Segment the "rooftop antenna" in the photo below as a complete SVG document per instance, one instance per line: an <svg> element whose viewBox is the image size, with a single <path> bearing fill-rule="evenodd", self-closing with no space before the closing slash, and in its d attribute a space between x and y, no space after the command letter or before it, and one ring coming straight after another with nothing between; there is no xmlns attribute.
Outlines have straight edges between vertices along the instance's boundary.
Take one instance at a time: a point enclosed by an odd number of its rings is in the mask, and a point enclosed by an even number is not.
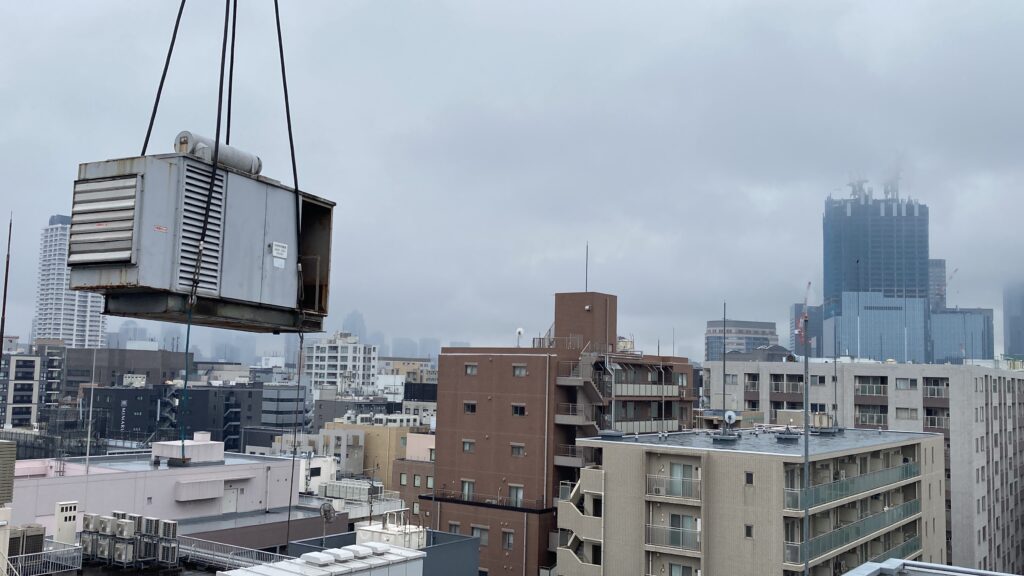
<svg viewBox="0 0 1024 576"><path fill-rule="evenodd" d="M721 429L719 434L712 437L712 442L732 442L738 440L738 434L732 431L731 426L736 422L736 414L730 410L726 410L726 350L727 352L726 340L727 304L723 302L722 343L722 384L723 390L722 394L723 400L722 412L723 416Z"/></svg>
<svg viewBox="0 0 1024 576"><path fill-rule="evenodd" d="M585 292L589 292L589 242L587 240L585 250Z"/></svg>
<svg viewBox="0 0 1024 576"><path fill-rule="evenodd" d="M11 240L13 224L13 211L10 216L8 234L6 255L4 279L2 302L2 312L0 312L0 353L2 353L5 333L7 299L9 278L10 252Z"/></svg>

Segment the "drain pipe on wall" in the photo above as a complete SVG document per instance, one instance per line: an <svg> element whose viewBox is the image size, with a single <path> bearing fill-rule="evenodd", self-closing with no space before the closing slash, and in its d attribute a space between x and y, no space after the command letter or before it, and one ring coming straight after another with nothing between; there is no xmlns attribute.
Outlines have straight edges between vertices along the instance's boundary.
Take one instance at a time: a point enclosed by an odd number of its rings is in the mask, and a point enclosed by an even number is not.
<svg viewBox="0 0 1024 576"><path fill-rule="evenodd" d="M525 511L523 514L524 519L523 542L523 576L526 576L527 572L527 541L528 543L527 535L528 519L528 515Z"/></svg>
<svg viewBox="0 0 1024 576"><path fill-rule="evenodd" d="M546 355L546 366L545 397L544 454L544 461L543 500L545 508L547 506L548 490L548 460L549 428L548 424L550 416L549 413L549 399L550 377L550 355Z"/></svg>

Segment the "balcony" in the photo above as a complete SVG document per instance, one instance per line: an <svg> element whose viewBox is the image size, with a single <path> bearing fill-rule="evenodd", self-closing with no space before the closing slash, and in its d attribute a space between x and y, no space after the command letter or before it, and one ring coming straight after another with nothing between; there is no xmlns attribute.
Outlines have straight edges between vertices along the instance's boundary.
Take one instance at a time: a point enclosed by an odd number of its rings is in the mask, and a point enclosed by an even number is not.
<svg viewBox="0 0 1024 576"><path fill-rule="evenodd" d="M554 462L556 466L562 466L580 468L596 464L596 453L593 447L583 447L572 445L561 444L556 446L554 457Z"/></svg>
<svg viewBox="0 0 1024 576"><path fill-rule="evenodd" d="M921 536L915 536L909 539L878 556L871 559L872 563L881 563L893 558L905 559L922 551Z"/></svg>
<svg viewBox="0 0 1024 576"><path fill-rule="evenodd" d="M873 426L880 426L887 427L887 414L877 413L862 412L856 414L856 425Z"/></svg>
<svg viewBox="0 0 1024 576"><path fill-rule="evenodd" d="M594 415L594 409L593 405L587 404L560 403L556 406L555 419L555 423L560 425L581 426L596 426Z"/></svg>
<svg viewBox="0 0 1024 576"><path fill-rule="evenodd" d="M507 495L485 495L472 492L464 492L456 490L437 489L420 495L421 499L458 503L477 504L508 508L538 510L547 510L548 507L543 499L512 498Z"/></svg>
<svg viewBox="0 0 1024 576"><path fill-rule="evenodd" d="M929 398L949 398L949 386L924 386L924 397Z"/></svg>
<svg viewBox="0 0 1024 576"><path fill-rule="evenodd" d="M948 430L950 426L950 420L949 416L925 416L924 427L927 428L934 428Z"/></svg>
<svg viewBox="0 0 1024 576"><path fill-rule="evenodd" d="M693 500L697 501L701 501L701 481L697 479L647 474L646 495L666 498L676 498Z"/></svg>
<svg viewBox="0 0 1024 576"><path fill-rule="evenodd" d="M776 393L803 394L803 386L802 382L787 382L773 381L771 384L771 392Z"/></svg>
<svg viewBox="0 0 1024 576"><path fill-rule="evenodd" d="M856 541L882 530L893 528L897 524L910 518L920 513L921 505L920 500L913 500L903 504L864 518L821 535L803 543L785 542L784 547L784 562L790 564L803 564L806 559L813 560L819 557L844 548Z"/></svg>
<svg viewBox="0 0 1024 576"><path fill-rule="evenodd" d="M855 389L855 395L866 396L888 396L888 385L876 384L856 384Z"/></svg>
<svg viewBox="0 0 1024 576"><path fill-rule="evenodd" d="M864 474L829 483L812 486L806 490L806 506L811 508L848 497L867 492L889 485L920 476L920 463L912 462L903 465ZM805 504L802 489L785 489L784 500L784 508L791 510L802 510Z"/></svg>
<svg viewBox="0 0 1024 576"><path fill-rule="evenodd" d="M755 380L756 381L744 381L744 392L759 392L759 382Z"/></svg>
<svg viewBox="0 0 1024 576"><path fill-rule="evenodd" d="M646 525L646 538L645 543L650 546L697 552L701 551L700 531L693 529L676 528L667 526Z"/></svg>

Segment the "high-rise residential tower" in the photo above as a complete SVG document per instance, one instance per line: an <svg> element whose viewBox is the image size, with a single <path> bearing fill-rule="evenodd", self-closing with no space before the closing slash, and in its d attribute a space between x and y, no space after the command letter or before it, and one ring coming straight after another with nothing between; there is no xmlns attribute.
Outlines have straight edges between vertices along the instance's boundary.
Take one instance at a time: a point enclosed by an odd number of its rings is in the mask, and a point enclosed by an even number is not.
<svg viewBox="0 0 1024 576"><path fill-rule="evenodd" d="M1003 312L1004 340L1004 353L1009 356L1024 358L1024 282L1008 286L1004 291Z"/></svg>
<svg viewBox="0 0 1024 576"><path fill-rule="evenodd" d="M102 314L104 303L102 296L86 292L68 290L69 272L67 264L68 240L73 217L61 215L50 216L48 225L42 231L40 245L36 312L33 322L33 339L61 339L69 348L98 348L104 345L106 319Z"/></svg>

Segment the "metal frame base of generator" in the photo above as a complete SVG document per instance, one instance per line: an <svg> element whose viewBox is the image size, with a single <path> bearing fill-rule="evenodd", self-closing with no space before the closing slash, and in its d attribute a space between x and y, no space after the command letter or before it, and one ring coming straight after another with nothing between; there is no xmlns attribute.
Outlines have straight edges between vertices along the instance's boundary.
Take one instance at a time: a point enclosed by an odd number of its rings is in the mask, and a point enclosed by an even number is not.
<svg viewBox="0 0 1024 576"><path fill-rule="evenodd" d="M323 332L323 316L313 314L303 315L294 310L278 309L198 296L192 314L192 324L217 328L262 333L272 333ZM104 314L108 315L185 324L188 320L186 295L171 293L151 293L111 292L106 294Z"/></svg>

